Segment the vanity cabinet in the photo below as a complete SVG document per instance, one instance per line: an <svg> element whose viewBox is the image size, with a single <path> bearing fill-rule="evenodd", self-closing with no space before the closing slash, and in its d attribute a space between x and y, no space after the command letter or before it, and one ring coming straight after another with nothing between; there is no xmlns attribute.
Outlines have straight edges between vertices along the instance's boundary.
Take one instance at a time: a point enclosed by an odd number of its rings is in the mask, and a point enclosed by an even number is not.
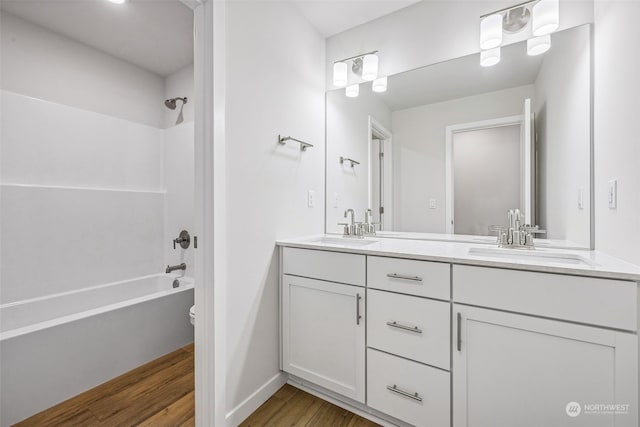
<svg viewBox="0 0 640 427"><path fill-rule="evenodd" d="M285 248L283 266L284 273L294 272L298 275L284 274L282 278L282 356L283 370L301 378L362 403L365 402L365 318L364 256L313 251ZM349 281L361 284L359 285L332 282L304 276L326 277L336 273L336 268L341 269ZM330 277L339 280L343 277Z"/></svg>
<svg viewBox="0 0 640 427"><path fill-rule="evenodd" d="M504 427L574 426L589 427L637 426L637 416L634 412L637 407L637 338L634 334L558 321L454 304L453 313L456 331L453 343L453 427L481 426ZM585 404L630 404L629 414L583 414L571 418L565 410L570 401Z"/></svg>
<svg viewBox="0 0 640 427"><path fill-rule="evenodd" d="M359 408L387 418L398 425L446 427L489 427L638 426L638 283L631 281L448 263L372 255L284 247L282 251L281 299L283 370L323 388L364 404ZM607 405L618 404L618 412L589 414L587 405ZM573 418L566 408L575 401L583 412Z"/></svg>
<svg viewBox="0 0 640 427"><path fill-rule="evenodd" d="M637 286L635 282L480 267L453 265L453 298L452 323L455 329L452 344L453 405L453 427L482 426L503 427L572 426L638 426L638 341L635 333L637 322ZM584 404L613 404L630 405L628 413L610 414L583 414L571 418L565 409L570 402Z"/></svg>

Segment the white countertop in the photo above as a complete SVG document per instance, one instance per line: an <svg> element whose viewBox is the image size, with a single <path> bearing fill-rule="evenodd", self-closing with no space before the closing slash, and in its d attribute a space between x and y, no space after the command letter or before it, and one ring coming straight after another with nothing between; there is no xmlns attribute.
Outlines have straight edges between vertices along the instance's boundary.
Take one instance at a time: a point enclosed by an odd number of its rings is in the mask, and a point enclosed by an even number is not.
<svg viewBox="0 0 640 427"><path fill-rule="evenodd" d="M498 257L487 254L469 254L470 250L494 249L508 254L510 250L502 250L495 244L406 239L383 238L369 237L365 239L357 239L343 238L338 235L319 235L280 240L275 243L280 246L380 256L395 257L460 264L513 269L614 279L629 280L640 282L640 266L635 265L597 251L563 249L539 248L527 252L540 256L571 255L583 259L591 265L567 264L552 259L515 259L502 255ZM354 240L360 242L367 241L371 244L355 246ZM330 243L320 242L321 239L330 239Z"/></svg>

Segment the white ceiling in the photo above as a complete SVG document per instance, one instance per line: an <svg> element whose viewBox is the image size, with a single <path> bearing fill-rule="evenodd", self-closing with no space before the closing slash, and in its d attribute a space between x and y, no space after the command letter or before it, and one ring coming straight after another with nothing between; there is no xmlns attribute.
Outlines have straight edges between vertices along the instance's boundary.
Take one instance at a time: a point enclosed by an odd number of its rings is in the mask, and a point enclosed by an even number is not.
<svg viewBox="0 0 640 427"><path fill-rule="evenodd" d="M166 76L188 65L193 63L193 12L178 0L129 0L121 6L104 0L0 0L0 9L9 13L129 62L161 76Z"/></svg>
<svg viewBox="0 0 640 427"><path fill-rule="evenodd" d="M493 67L481 67L479 54L467 56L394 75L388 78L388 88L386 92L374 95L380 97L392 111L400 110L510 88L534 83L545 55L533 56L528 56L526 52L526 43L522 42L507 46L501 48L501 62ZM371 90L368 84L360 90Z"/></svg>
<svg viewBox="0 0 640 427"><path fill-rule="evenodd" d="M293 0L307 20L326 38L349 29L386 15L420 1L421 0Z"/></svg>

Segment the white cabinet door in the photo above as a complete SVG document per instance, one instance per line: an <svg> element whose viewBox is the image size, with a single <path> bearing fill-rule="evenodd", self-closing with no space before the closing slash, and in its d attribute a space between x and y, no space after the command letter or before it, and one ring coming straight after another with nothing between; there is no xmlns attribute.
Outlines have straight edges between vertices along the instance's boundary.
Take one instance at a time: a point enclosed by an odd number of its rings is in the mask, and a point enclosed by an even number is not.
<svg viewBox="0 0 640 427"><path fill-rule="evenodd" d="M454 427L503 427L578 426L583 427L630 426L637 427L638 381L637 336L633 334L526 316L464 306L456 304L452 313L454 329L452 354L453 364L453 401ZM622 405L609 414L612 408L595 405Z"/></svg>
<svg viewBox="0 0 640 427"><path fill-rule="evenodd" d="M287 372L326 388L363 403L365 399L365 317L364 288L292 276L284 275L282 292L283 348L283 369Z"/></svg>

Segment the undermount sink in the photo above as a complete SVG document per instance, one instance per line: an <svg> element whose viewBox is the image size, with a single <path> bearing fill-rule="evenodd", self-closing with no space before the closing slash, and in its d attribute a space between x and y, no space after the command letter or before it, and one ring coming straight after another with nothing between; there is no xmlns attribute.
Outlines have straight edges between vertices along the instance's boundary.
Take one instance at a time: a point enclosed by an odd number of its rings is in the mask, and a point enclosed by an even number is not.
<svg viewBox="0 0 640 427"><path fill-rule="evenodd" d="M582 256L576 254L552 252L537 250L526 250L499 248L472 248L467 252L471 256L476 256L527 261L570 265L596 266L596 263Z"/></svg>
<svg viewBox="0 0 640 427"><path fill-rule="evenodd" d="M352 238L346 238L334 237L336 238L328 237L323 237L316 240L311 241L310 243L316 243L332 245L341 246L352 246L356 247L365 246L378 242L375 240L362 239Z"/></svg>

